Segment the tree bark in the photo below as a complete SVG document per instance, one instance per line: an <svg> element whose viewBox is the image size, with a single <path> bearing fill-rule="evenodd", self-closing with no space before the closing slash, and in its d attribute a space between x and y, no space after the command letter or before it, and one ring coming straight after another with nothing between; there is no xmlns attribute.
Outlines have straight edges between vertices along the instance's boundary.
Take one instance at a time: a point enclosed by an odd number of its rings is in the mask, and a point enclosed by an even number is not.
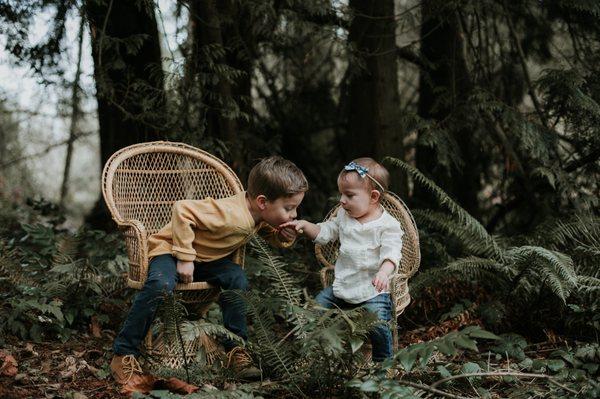
<svg viewBox="0 0 600 399"><path fill-rule="evenodd" d="M255 46L250 27L249 15L243 2L204 0L190 1L190 52L187 64L185 82L189 86L185 89L199 92L200 109L195 114L199 120L191 121L191 126L195 126L207 136L225 142L229 150L228 161L237 172L244 163L243 150L243 132L249 126L236 116L228 115L229 111L236 108L247 114L251 113L250 97L252 68ZM244 74L232 81L222 76L218 76L215 70L208 63L224 64ZM213 56L210 60L206 58L206 46L215 45L224 49L224 56L220 57ZM216 80L212 82L208 79L198 79L201 74L216 76ZM242 57L241 52L246 53Z"/></svg>
<svg viewBox="0 0 600 399"><path fill-rule="evenodd" d="M358 58L364 65L351 61L348 70L349 75L347 111L347 131L342 152L347 161L360 156L370 156L378 160L388 155L403 159L403 135L398 117L400 110L397 69L397 54L395 36L396 25L393 0L352 0L348 3L355 14L349 29L349 41L356 51ZM393 176L393 189L401 194L406 194L406 185L404 179L399 182L399 176Z"/></svg>
<svg viewBox="0 0 600 399"><path fill-rule="evenodd" d="M68 142L66 151L65 164L63 174L63 178L61 186L59 203L61 207L64 207L64 203L67 195L69 178L74 142L77 137L77 125L80 115L80 104L79 89L81 71L82 49L83 39L84 33L85 19L81 16L78 38L78 50L76 70L74 79L72 83L71 108L72 108Z"/></svg>
<svg viewBox="0 0 600 399"><path fill-rule="evenodd" d="M425 0L421 3L422 13L421 38L421 55L433 65L433 69L421 69L420 74L418 112L421 117L442 124L469 94L472 87L464 51L464 41L458 17L454 11L442 2L435 0ZM417 145L417 167L428 176L432 178L468 211L475 216L479 215L477 195L480 187L478 164L476 160L477 146L470 131L464 129L451 131L452 137L457 143L461 153L459 155L466 165L459 171L453 170L450 176L447 169L439 166L437 150L421 145ZM431 197L416 186L415 194L420 203L428 203ZM449 97L440 102L439 92Z"/></svg>
<svg viewBox="0 0 600 399"><path fill-rule="evenodd" d="M133 0L88 0L85 4L85 10L90 26L94 72L97 94L100 137L101 168L115 151L132 144L161 139L165 137L163 132L167 123L166 116L159 36L154 10L150 3ZM93 228L114 229L103 200L100 198L86 220Z"/></svg>

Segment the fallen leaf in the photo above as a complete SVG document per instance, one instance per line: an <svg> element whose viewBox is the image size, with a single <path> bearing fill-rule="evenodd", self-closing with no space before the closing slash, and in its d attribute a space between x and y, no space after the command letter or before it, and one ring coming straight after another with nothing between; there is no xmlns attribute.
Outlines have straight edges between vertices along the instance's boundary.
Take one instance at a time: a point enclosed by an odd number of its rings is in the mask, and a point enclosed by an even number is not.
<svg viewBox="0 0 600 399"><path fill-rule="evenodd" d="M16 375L18 370L17 365L18 365L15 359L12 355L7 354L4 352L0 351L0 361L3 363L0 367L0 375L12 377Z"/></svg>
<svg viewBox="0 0 600 399"><path fill-rule="evenodd" d="M170 391L181 394L188 394L198 391L199 387L187 383L181 380L174 377L172 377L165 381L165 387Z"/></svg>
<svg viewBox="0 0 600 399"><path fill-rule="evenodd" d="M96 316L95 315L91 317L90 330L93 336L97 338L99 338L102 336L100 323L99 322Z"/></svg>
<svg viewBox="0 0 600 399"><path fill-rule="evenodd" d="M225 391L233 391L237 389L237 387L235 383L225 382L223 389Z"/></svg>
<svg viewBox="0 0 600 399"><path fill-rule="evenodd" d="M213 385L207 383L203 385L203 389L207 391L216 390L218 390L218 388Z"/></svg>
<svg viewBox="0 0 600 399"><path fill-rule="evenodd" d="M47 374L51 371L52 367L52 364L50 360L46 360L41 363L41 371L43 374Z"/></svg>
<svg viewBox="0 0 600 399"><path fill-rule="evenodd" d="M35 351L32 343L27 343L25 347L25 351L26 351L36 357L40 355Z"/></svg>
<svg viewBox="0 0 600 399"><path fill-rule="evenodd" d="M73 353L75 356L75 357L79 358L86 354L86 350L80 351L75 351L74 349Z"/></svg>

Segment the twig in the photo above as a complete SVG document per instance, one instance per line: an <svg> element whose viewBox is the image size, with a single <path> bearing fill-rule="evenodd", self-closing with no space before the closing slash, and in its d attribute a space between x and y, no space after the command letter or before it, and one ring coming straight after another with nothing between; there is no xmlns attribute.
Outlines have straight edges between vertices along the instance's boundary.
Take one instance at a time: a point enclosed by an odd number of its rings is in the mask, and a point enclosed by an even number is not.
<svg viewBox="0 0 600 399"><path fill-rule="evenodd" d="M509 155L512 159L521 175L526 176L526 172L525 171L522 163L515 149L497 120L494 117L490 111L484 111L485 116L493 127L494 131L500 140L504 148Z"/></svg>
<svg viewBox="0 0 600 399"><path fill-rule="evenodd" d="M485 372L481 373L468 373L447 377L437 381L431 385L432 388L451 380L470 377L500 376L510 376L526 378L542 378L546 379L551 383L569 392L574 394L578 394L578 392L562 384L561 384L550 376L545 374L526 373L514 372Z"/></svg>
<svg viewBox="0 0 600 399"><path fill-rule="evenodd" d="M430 386L423 384L416 383L400 379L401 380L395 380L397 383L419 389L434 393L438 395L455 399L471 399L468 397L460 396L456 395L437 389L432 386Z"/></svg>
<svg viewBox="0 0 600 399"><path fill-rule="evenodd" d="M43 155L49 152L54 148L59 147L65 145L69 143L69 139L65 140L51 144L44 149L35 153L30 154L21 156L0 164L0 170L19 162L32 158L39 157L37 156ZM92 131L88 132L78 133L73 139L73 140L96 133L98 131Z"/></svg>
<svg viewBox="0 0 600 399"><path fill-rule="evenodd" d="M510 34L515 44L526 83L527 83L532 101L541 121L546 128L548 125L546 116L543 111L538 99L535 93L529 72L526 64L525 57L522 47L517 36L513 22L508 9L505 2L502 2Z"/></svg>
<svg viewBox="0 0 600 399"><path fill-rule="evenodd" d="M105 34L108 22L109 17L113 6L113 0L111 0L108 6L107 12L104 20L98 45L98 64L100 68L102 65L102 47Z"/></svg>

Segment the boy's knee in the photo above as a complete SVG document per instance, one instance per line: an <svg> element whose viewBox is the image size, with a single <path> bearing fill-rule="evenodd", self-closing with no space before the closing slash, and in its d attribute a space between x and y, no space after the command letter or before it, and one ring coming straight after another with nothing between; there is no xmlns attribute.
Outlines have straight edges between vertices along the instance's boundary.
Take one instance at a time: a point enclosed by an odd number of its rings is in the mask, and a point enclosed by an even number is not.
<svg viewBox="0 0 600 399"><path fill-rule="evenodd" d="M155 276L149 277L145 284L144 288L150 292L154 295L171 294L175 287L176 283L176 279L165 275L161 273L157 273Z"/></svg>
<svg viewBox="0 0 600 399"><path fill-rule="evenodd" d="M249 288L249 283L246 274L242 268L238 265L232 265L225 281L222 288L226 289L247 291Z"/></svg>

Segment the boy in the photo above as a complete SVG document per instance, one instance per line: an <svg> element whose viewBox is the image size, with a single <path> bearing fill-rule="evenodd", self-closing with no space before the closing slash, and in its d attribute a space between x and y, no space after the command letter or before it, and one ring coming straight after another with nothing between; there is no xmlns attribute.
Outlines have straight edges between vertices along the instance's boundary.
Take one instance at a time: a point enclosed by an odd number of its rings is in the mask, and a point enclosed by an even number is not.
<svg viewBox="0 0 600 399"><path fill-rule="evenodd" d="M111 372L118 383L125 384L141 369L135 357L139 355L141 343L150 328L157 307L164 294L172 292L177 282L188 283L195 281L205 281L224 290L248 290L248 283L244 270L227 257L245 243L251 234L259 232L271 243L280 247L289 247L297 235L293 229L278 230L274 227L295 219L297 215L296 210L308 189L308 183L303 173L295 164L278 156L263 159L249 173L247 191L223 199L186 200L174 202L171 222L148 238L148 254L150 261L147 279L143 288L137 295L121 330L113 344L114 357L111 363ZM244 349L227 339L223 344L240 378L253 378L260 375L260 371L253 366L250 357ZM224 326L243 339L247 339L245 311L220 298Z"/></svg>

